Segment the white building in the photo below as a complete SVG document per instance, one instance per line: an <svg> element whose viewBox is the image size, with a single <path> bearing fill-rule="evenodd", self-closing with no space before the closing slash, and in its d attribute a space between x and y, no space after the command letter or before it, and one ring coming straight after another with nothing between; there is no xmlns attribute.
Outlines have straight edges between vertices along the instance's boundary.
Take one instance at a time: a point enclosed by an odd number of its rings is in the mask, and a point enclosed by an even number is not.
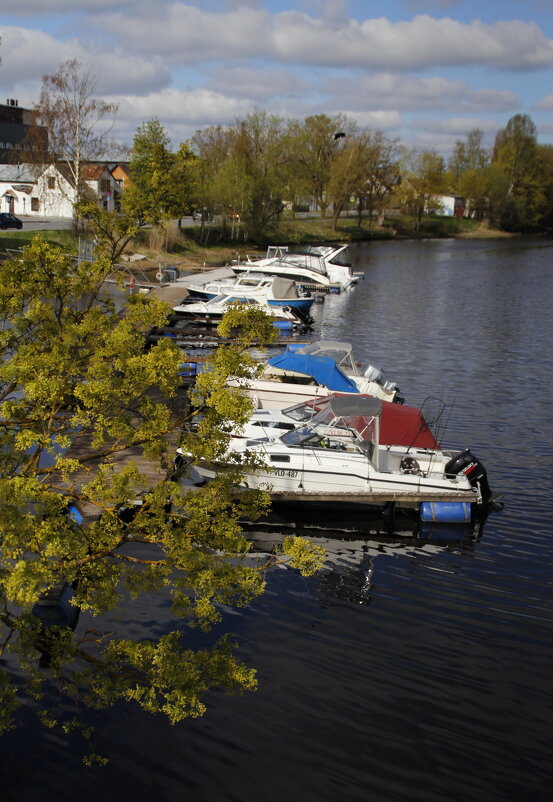
<svg viewBox="0 0 553 802"><path fill-rule="evenodd" d="M440 204L440 209L434 212L445 216L458 217L463 217L465 212L466 203L464 197L457 195L444 195L436 196Z"/></svg>
<svg viewBox="0 0 553 802"><path fill-rule="evenodd" d="M0 212L10 212L18 216L72 218L76 192L72 185L54 165L14 164L0 164Z"/></svg>

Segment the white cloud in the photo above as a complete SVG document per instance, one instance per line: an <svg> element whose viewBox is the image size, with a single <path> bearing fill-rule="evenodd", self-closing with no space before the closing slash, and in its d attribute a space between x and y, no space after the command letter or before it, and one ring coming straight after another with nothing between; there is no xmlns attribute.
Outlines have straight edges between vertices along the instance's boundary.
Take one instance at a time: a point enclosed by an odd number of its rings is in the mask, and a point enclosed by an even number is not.
<svg viewBox="0 0 553 802"><path fill-rule="evenodd" d="M163 53L175 63L189 64L198 60L213 61L260 59L307 65L353 67L399 71L444 66L480 65L513 70L536 69L553 64L553 44L536 25L515 21L486 24L477 20L467 24L448 18L437 19L423 14L407 21L392 22L386 18L370 19L363 22L348 20L339 24L294 11L286 11L272 15L264 9L241 7L217 15L177 1L149 15L128 17L115 13L108 13L98 18L106 30L117 31L121 40L145 53Z"/></svg>
<svg viewBox="0 0 553 802"><path fill-rule="evenodd" d="M211 125L224 125L232 123L238 118L246 115L254 110L254 104L247 100L226 97L218 93L202 89L193 90L188 92L170 88L153 94L140 97L132 96L116 96L112 99L119 104L118 123L118 133L121 140L130 144L138 126L147 120L157 118L165 125L171 136L175 145L194 134L196 130Z"/></svg>
<svg viewBox="0 0 553 802"><path fill-rule="evenodd" d="M118 9L123 9L133 5L146 5L145 0L122 0L118 2L114 0L79 0L78 6L71 0L27 0L23 3L16 4L11 0L0 0L0 11L11 16L33 17L42 15L50 17L57 13L73 13L77 11L83 13L90 13Z"/></svg>
<svg viewBox="0 0 553 802"><path fill-rule="evenodd" d="M468 132L478 127L483 133L483 147L491 149L496 133L500 126L495 122L489 119L460 117L453 117L445 120L427 119L418 119L411 124L409 130L402 133L402 140L411 146L427 148L433 148L447 157L451 152L457 140L464 140Z"/></svg>
<svg viewBox="0 0 553 802"><path fill-rule="evenodd" d="M170 79L170 68L158 58L147 60L140 55L125 53L118 49L102 49L95 46L85 47L76 38L61 42L48 34L36 30L7 26L2 33L2 76L4 85L9 92L18 86L25 93L25 85L34 85L26 94L30 95L33 90L37 97L42 74L54 74L62 62L75 58L85 65L90 66L97 77L97 90L99 95L109 95L122 92L147 93L166 86Z"/></svg>
<svg viewBox="0 0 553 802"><path fill-rule="evenodd" d="M497 123L488 119L464 117L452 117L444 120L428 119L418 119L411 124L411 128L423 132L449 134L457 138L466 136L469 131L477 128L481 130L485 133L495 133L497 130Z"/></svg>
<svg viewBox="0 0 553 802"><path fill-rule="evenodd" d="M535 108L541 110L549 111L553 110L553 94L550 94L545 97L538 103L536 104Z"/></svg>
<svg viewBox="0 0 553 802"><path fill-rule="evenodd" d="M387 131L397 129L402 125L403 121L401 114L397 111L386 110L364 111L354 111L348 108L340 108L330 113L336 113L340 112L355 120L359 126Z"/></svg>
<svg viewBox="0 0 553 802"><path fill-rule="evenodd" d="M260 101L267 102L276 97L294 97L310 91L310 84L291 71L268 69L263 70L246 67L232 67L214 72L205 84L205 88L229 96L248 97Z"/></svg>
<svg viewBox="0 0 553 802"><path fill-rule="evenodd" d="M353 81L350 77L336 79L325 82L325 91L346 99L355 110L368 109L396 109L404 111L427 110L449 111L453 106L457 113L468 113L476 111L509 111L518 107L519 103L514 93L504 90L482 89L474 90L461 81L449 81L443 78L426 78L385 73L377 73L372 75L365 75Z"/></svg>

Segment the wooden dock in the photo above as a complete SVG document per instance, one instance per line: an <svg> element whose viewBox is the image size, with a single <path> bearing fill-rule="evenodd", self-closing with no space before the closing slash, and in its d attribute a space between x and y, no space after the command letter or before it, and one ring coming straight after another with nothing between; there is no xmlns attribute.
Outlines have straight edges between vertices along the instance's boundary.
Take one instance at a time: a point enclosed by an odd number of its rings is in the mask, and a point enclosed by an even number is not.
<svg viewBox="0 0 553 802"><path fill-rule="evenodd" d="M331 493L323 492L312 492L296 491L292 492L272 491L270 495L273 502L282 503L331 504L350 504L356 506L366 506L377 507L392 503L403 504L407 506L416 506L424 502L459 502L478 503L477 493L473 491L446 491L429 495L425 493L416 491L410 492L335 492Z"/></svg>
<svg viewBox="0 0 553 802"><path fill-rule="evenodd" d="M181 435L181 428L177 427L165 436L167 444L166 462L165 466L145 458L141 445L135 445L113 454L109 457L113 463L115 472L122 471L131 463L136 465L140 479L136 491L136 497L138 498L156 484L169 478L173 472L173 459L176 455L176 451ZM82 461L82 469L71 475L70 483L59 483L77 496L81 493L83 486L92 480L100 463L105 461L105 457L93 459L90 458L100 450L92 447L93 432L89 429L77 436L64 456ZM78 501L78 507L86 522L90 523L101 514L101 509L89 502ZM187 402L185 393L181 390L170 402L176 414Z"/></svg>

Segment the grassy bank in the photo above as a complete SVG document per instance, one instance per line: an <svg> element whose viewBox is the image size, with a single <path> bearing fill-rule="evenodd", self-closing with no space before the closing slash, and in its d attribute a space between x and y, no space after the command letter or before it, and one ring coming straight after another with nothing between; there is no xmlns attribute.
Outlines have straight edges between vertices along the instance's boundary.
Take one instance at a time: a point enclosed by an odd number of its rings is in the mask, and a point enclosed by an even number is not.
<svg viewBox="0 0 553 802"><path fill-rule="evenodd" d="M243 229L234 232L214 226L202 229L199 225L185 228L180 233L175 225L166 234L154 229L144 229L128 249L129 254L141 254L146 258L134 264L137 268L152 269L162 264L173 264L185 269L200 269L226 264L232 259L263 253L269 244L281 244L291 246L314 243L342 241L347 242L394 239L446 238L453 237L483 238L509 236L503 232L495 231L473 221L447 217L433 216L424 219L417 232L415 218L399 217L386 220L382 226L375 224L368 226L365 220L360 227L356 218L340 218L335 231L331 219L313 218L286 219L260 237L249 239ZM15 251L27 244L39 233L50 243L60 245L68 251L77 252L79 240L68 230L51 230L39 232L24 229L20 231L0 232L0 257L5 257L11 251Z"/></svg>

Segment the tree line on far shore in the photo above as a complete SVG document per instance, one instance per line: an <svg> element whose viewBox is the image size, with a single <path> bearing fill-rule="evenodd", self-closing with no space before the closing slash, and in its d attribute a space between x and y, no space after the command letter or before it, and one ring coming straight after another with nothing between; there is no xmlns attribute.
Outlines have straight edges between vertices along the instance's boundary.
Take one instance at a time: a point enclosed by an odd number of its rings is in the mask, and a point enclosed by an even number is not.
<svg viewBox="0 0 553 802"><path fill-rule="evenodd" d="M475 128L462 140L458 140L448 161L434 148L409 148L379 130L362 127L346 115L313 115L301 120L287 120L264 111L256 111L230 124L206 127L174 149L165 126L156 117L138 126L130 153L130 179L123 193L121 210L142 224L162 224L196 211L202 221L217 215L243 238L253 239L274 228L286 213L316 208L321 216L331 218L335 229L342 212L355 210L360 225L371 228L376 220L381 222L391 210L414 217L414 228L418 230L425 215L440 211L440 195L452 194L464 197L466 215L477 220L487 219L492 226L511 232L534 232L553 228L553 145L539 144L535 125L529 115L515 114L497 134L491 151L484 147L482 130ZM49 160L67 162L79 187L81 162L105 155L108 142L96 132L117 109L95 98L93 73L77 61L62 64L57 74L43 77L43 89L37 111L38 119L48 132Z"/></svg>

